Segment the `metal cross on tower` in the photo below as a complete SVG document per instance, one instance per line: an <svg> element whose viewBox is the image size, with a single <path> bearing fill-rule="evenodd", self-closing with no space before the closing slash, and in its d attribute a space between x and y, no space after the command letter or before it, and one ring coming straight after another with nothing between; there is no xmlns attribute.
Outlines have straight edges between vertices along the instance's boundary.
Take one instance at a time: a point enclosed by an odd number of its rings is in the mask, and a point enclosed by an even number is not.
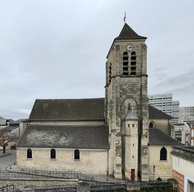
<svg viewBox="0 0 194 192"><path fill-rule="evenodd" d="M125 23L126 17L126 12L124 12L124 19L123 19Z"/></svg>

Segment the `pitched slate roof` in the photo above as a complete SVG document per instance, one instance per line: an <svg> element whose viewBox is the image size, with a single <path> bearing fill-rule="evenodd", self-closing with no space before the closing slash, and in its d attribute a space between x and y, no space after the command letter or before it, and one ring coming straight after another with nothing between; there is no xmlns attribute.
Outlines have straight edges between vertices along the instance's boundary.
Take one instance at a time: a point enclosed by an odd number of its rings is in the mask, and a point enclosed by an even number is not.
<svg viewBox="0 0 194 192"><path fill-rule="evenodd" d="M156 128L149 128L149 145L162 145L177 146L183 146L183 144L175 140L169 136L164 133L160 130Z"/></svg>
<svg viewBox="0 0 194 192"><path fill-rule="evenodd" d="M18 119L18 120L10 122L9 125L18 125L23 121L27 119Z"/></svg>
<svg viewBox="0 0 194 192"><path fill-rule="evenodd" d="M17 145L17 147L40 147L67 148L82 148L105 149L109 148L108 137L108 127L104 126L105 125L89 126L84 126L86 125L78 126L72 126L68 125L64 126L44 125L31 125L29 126L28 126Z"/></svg>
<svg viewBox="0 0 194 192"><path fill-rule="evenodd" d="M139 36L129 25L125 23L119 35L119 36L114 39L112 44L109 50L106 58L108 58L110 52L112 48L111 48L116 40L130 40L139 39L139 40L141 39L146 40L147 38L148 37Z"/></svg>
<svg viewBox="0 0 194 192"><path fill-rule="evenodd" d="M117 38L115 38L115 40L132 39L147 39L147 37L139 36L129 25L125 23L122 29L122 30Z"/></svg>
<svg viewBox="0 0 194 192"><path fill-rule="evenodd" d="M131 111L127 111L129 112L124 116L123 120L138 120L138 117L134 115Z"/></svg>
<svg viewBox="0 0 194 192"><path fill-rule="evenodd" d="M93 99L60 99L40 100L36 100L30 115L29 120L104 120L104 98L97 98Z"/></svg>
<svg viewBox="0 0 194 192"><path fill-rule="evenodd" d="M149 119L172 119L173 117L157 109L152 106L149 105Z"/></svg>

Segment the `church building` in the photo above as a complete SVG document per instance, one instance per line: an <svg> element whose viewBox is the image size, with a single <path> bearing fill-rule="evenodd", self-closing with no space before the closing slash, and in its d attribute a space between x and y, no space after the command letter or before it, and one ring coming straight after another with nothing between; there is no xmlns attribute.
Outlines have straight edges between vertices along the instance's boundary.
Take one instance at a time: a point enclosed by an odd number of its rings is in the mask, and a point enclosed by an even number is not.
<svg viewBox="0 0 194 192"><path fill-rule="evenodd" d="M147 47L145 43L146 37L139 35L125 23L118 37L114 39L107 56L106 69L105 98L83 99L64 99L36 100L33 107L29 118L26 124L26 130L17 145L17 165L26 167L70 171L74 171L91 174L107 174L112 175L118 179L126 178L124 179L147 181L149 180L149 159L148 155L149 137L149 122L153 125L158 128L153 119L149 121L149 112L147 90ZM168 117L168 128L170 131L173 126L170 122ZM153 108L152 113L155 113Z"/></svg>

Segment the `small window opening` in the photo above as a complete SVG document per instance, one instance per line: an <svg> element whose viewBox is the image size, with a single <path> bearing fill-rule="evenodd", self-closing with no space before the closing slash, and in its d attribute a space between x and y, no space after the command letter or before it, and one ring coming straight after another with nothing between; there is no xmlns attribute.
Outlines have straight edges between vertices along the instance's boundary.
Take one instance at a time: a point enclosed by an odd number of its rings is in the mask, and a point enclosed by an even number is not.
<svg viewBox="0 0 194 192"><path fill-rule="evenodd" d="M134 143L133 146L134 148Z"/></svg>
<svg viewBox="0 0 194 192"><path fill-rule="evenodd" d="M136 125L132 124L132 128L133 127Z"/></svg>
<svg viewBox="0 0 194 192"><path fill-rule="evenodd" d="M112 64L110 62L109 71L109 82L111 82L112 69Z"/></svg>
<svg viewBox="0 0 194 192"><path fill-rule="evenodd" d="M55 149L51 149L50 156L51 154L51 159L56 159L56 150Z"/></svg>
<svg viewBox="0 0 194 192"><path fill-rule="evenodd" d="M128 124L128 127L130 127L130 124Z"/></svg>
<svg viewBox="0 0 194 192"><path fill-rule="evenodd" d="M74 159L80 159L80 154L79 150L76 149L74 152Z"/></svg>
<svg viewBox="0 0 194 192"><path fill-rule="evenodd" d="M134 158L134 156L131 157Z"/></svg>
<svg viewBox="0 0 194 192"><path fill-rule="evenodd" d="M153 128L153 124L152 121L149 125L149 128Z"/></svg>
<svg viewBox="0 0 194 192"><path fill-rule="evenodd" d="M167 151L165 147L163 147L160 151L160 160L167 160Z"/></svg>
<svg viewBox="0 0 194 192"><path fill-rule="evenodd" d="M27 151L27 158L32 158L32 151L33 150L29 149Z"/></svg>

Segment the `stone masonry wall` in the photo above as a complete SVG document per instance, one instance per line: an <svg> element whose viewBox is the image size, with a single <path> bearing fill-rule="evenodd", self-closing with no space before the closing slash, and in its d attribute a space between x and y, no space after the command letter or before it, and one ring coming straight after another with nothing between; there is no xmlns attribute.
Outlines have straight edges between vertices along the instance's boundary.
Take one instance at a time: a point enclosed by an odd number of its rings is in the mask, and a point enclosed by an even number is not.
<svg viewBox="0 0 194 192"><path fill-rule="evenodd" d="M92 174L107 174L107 150L96 150L89 150L79 149L80 151L80 160L74 160L74 149L65 149L59 148L55 149L56 151L56 159L50 159L50 150L52 149L46 148L31 148L32 150L32 159L27 159L26 157L26 153L27 149L25 148L17 148L17 165L32 168L51 169L56 170L73 171Z"/></svg>
<svg viewBox="0 0 194 192"><path fill-rule="evenodd" d="M112 159L110 159L110 167L113 167L115 177L121 178L122 166L122 156L121 135L122 119L126 113L127 108L129 103L130 103L132 107L132 111L139 119L139 136L140 140L139 145L139 157L140 155L139 163L140 165L139 170L141 174L143 181L148 180L148 149L147 147L149 135L148 130L148 109L147 86L147 48L143 40L133 40L129 41L125 40L121 41L115 42L111 48L111 51L108 56L108 60L106 64L106 107L107 111L106 113L107 123L109 127L109 140L111 149L110 150ZM136 75L130 75L130 68L128 76L123 75L123 52L127 51L127 44L132 44L133 49L131 50L136 52ZM111 82L109 82L109 72L110 62L111 64ZM130 55L129 57L129 69L130 67Z"/></svg>

